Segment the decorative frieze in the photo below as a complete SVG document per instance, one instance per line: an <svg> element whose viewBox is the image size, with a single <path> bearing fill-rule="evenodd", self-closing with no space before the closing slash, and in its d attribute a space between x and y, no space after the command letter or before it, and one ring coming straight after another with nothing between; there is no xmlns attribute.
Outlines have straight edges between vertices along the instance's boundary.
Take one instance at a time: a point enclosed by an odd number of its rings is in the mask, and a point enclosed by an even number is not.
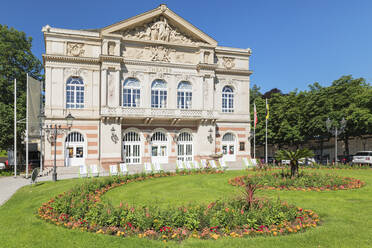
<svg viewBox="0 0 372 248"><path fill-rule="evenodd" d="M234 59L233 57L223 57L223 65L226 69L230 69L234 67L235 66Z"/></svg>
<svg viewBox="0 0 372 248"><path fill-rule="evenodd" d="M67 45L67 54L68 56L72 56L76 57L83 56L85 52L84 48L84 44L82 43L72 43L68 42Z"/></svg>

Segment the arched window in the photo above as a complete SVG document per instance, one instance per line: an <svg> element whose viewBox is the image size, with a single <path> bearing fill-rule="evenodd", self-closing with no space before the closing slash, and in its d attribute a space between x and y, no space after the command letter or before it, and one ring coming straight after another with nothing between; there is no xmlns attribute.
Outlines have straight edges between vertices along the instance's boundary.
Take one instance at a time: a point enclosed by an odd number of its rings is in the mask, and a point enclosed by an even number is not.
<svg viewBox="0 0 372 248"><path fill-rule="evenodd" d="M84 108L84 85L83 80L79 77L71 77L67 80L66 87L66 108Z"/></svg>
<svg viewBox="0 0 372 248"><path fill-rule="evenodd" d="M186 81L182 81L178 84L177 101L177 108L182 109L189 109L191 108L192 100L192 87L190 83Z"/></svg>
<svg viewBox="0 0 372 248"><path fill-rule="evenodd" d="M225 161L235 161L235 154L236 148L235 135L232 133L226 133L222 138L222 151Z"/></svg>
<svg viewBox="0 0 372 248"><path fill-rule="evenodd" d="M156 132L152 135L151 140L151 158L152 162L167 163L168 161L168 152L167 154L168 147L168 143L166 134L162 132Z"/></svg>
<svg viewBox="0 0 372 248"><path fill-rule="evenodd" d="M234 93L233 89L229 86L225 86L222 91L222 112L234 112Z"/></svg>
<svg viewBox="0 0 372 248"><path fill-rule="evenodd" d="M126 133L123 137L123 159L125 163L132 164L136 164L140 163L141 159L141 145L140 138L139 134L133 131L131 131Z"/></svg>
<svg viewBox="0 0 372 248"><path fill-rule="evenodd" d="M157 79L158 80L153 81L151 88L151 107L154 108L166 108L167 104L167 85L165 81Z"/></svg>
<svg viewBox="0 0 372 248"><path fill-rule="evenodd" d="M158 142L167 141L167 139L166 135L162 132L156 132L152 135L151 140L151 142Z"/></svg>
<svg viewBox="0 0 372 248"><path fill-rule="evenodd" d="M81 133L77 132L72 132L67 135L67 136L65 140L65 146L66 150L65 157L66 161L66 166L78 166L83 165L85 161L85 157L86 149L83 135Z"/></svg>
<svg viewBox="0 0 372 248"><path fill-rule="evenodd" d="M193 139L191 134L187 132L182 132L177 138L177 160L186 161L193 161Z"/></svg>
<svg viewBox="0 0 372 248"><path fill-rule="evenodd" d="M72 142L84 142L84 138L82 134L78 132L72 132L67 136L65 141L69 143Z"/></svg>
<svg viewBox="0 0 372 248"><path fill-rule="evenodd" d="M140 103L140 81L134 78L128 78L123 82L122 89L122 106L125 107L139 107Z"/></svg>

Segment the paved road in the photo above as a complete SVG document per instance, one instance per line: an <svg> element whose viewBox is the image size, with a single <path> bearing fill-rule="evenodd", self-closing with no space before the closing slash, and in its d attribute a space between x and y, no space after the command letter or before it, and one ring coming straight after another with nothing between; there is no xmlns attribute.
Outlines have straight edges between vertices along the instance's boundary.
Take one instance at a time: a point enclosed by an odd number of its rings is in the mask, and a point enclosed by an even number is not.
<svg viewBox="0 0 372 248"><path fill-rule="evenodd" d="M30 184L30 180L25 179L22 177L18 176L17 178L11 177L0 177L0 206L6 202L18 189L26 185Z"/></svg>

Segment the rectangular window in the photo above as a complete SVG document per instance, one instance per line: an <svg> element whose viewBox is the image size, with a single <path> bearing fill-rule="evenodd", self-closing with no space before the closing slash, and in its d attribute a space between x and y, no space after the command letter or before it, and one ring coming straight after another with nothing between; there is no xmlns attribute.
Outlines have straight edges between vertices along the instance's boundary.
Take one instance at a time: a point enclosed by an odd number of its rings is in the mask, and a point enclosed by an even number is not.
<svg viewBox="0 0 372 248"><path fill-rule="evenodd" d="M240 142L239 145L240 143L239 148L240 151L245 151L245 142Z"/></svg>

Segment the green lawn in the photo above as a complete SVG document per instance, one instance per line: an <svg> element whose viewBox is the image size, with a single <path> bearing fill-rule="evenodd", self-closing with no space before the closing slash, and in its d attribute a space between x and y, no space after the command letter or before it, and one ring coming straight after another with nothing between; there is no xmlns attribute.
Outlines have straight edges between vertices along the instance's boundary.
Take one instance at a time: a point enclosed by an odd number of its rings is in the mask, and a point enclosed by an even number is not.
<svg viewBox="0 0 372 248"><path fill-rule="evenodd" d="M185 247L338 247L372 247L372 170L321 170L322 173L329 172L358 178L366 182L366 186L361 189L331 192L317 192L259 191L258 195L281 199L305 208L310 208L319 214L323 222L322 226L302 233L279 237L264 237L241 239L224 238L216 241L189 239L180 244ZM49 182L41 183L37 186L28 186L21 189L4 205L0 207L0 247L150 247L180 246L178 243L166 243L136 238L122 238L67 229L46 223L36 217L37 210L40 205L55 195L69 189L74 185L81 183L83 179L60 181L56 183ZM171 204L180 205L190 202L209 202L216 199L230 197L239 193L237 188L227 184L227 179L245 173L236 171L223 174L213 175L178 176L174 177L153 179L142 182L137 182L114 189L105 194L103 200L109 200L118 205L120 201L139 204L160 204L164 207Z"/></svg>

